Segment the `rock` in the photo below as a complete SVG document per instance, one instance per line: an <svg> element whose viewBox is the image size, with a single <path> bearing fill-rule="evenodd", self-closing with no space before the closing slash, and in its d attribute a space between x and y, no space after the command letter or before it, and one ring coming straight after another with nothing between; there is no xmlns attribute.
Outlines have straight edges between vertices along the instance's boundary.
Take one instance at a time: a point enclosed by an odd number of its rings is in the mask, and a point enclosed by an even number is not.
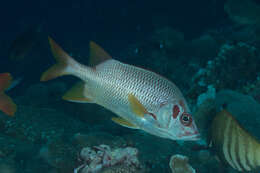
<svg viewBox="0 0 260 173"><path fill-rule="evenodd" d="M174 155L173 155L170 160L169 165L172 171L172 173L196 173L196 171L192 168L188 162L189 161L188 157L178 154Z"/></svg>
<svg viewBox="0 0 260 173"><path fill-rule="evenodd" d="M220 108L225 104L227 108L226 109L231 112L231 113L250 133L259 138L260 138L260 134L258 133L260 130L260 118L259 114L260 110L260 104L250 96L244 95L240 93L230 90L223 90L219 92L218 92L216 96L216 105L218 109Z"/></svg>

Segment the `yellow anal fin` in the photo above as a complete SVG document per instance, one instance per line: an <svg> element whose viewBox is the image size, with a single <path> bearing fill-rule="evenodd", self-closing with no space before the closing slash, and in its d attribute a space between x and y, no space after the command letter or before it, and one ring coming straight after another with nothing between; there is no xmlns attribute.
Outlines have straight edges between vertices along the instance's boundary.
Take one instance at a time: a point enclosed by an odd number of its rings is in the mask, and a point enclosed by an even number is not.
<svg viewBox="0 0 260 173"><path fill-rule="evenodd" d="M93 103L93 101L91 100L87 94L86 84L85 83L81 81L81 82L76 83L70 90L68 90L62 98L65 100L73 102L84 103Z"/></svg>
<svg viewBox="0 0 260 173"><path fill-rule="evenodd" d="M126 120L122 118L114 117L112 117L112 121L122 126L133 129L140 129L138 127Z"/></svg>
<svg viewBox="0 0 260 173"><path fill-rule="evenodd" d="M148 112L144 106L140 102L133 94L129 94L128 96L128 100L130 104L131 109L135 115L136 113L136 115L141 117L143 118L145 113L146 115Z"/></svg>

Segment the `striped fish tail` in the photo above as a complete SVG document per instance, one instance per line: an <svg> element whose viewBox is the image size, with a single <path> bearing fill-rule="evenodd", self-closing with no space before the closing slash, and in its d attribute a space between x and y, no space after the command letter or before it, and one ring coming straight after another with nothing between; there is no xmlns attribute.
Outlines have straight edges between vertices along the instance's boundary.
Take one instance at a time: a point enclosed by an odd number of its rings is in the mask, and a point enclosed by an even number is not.
<svg viewBox="0 0 260 173"><path fill-rule="evenodd" d="M258 141L245 130L241 127L239 123L227 112L226 113L225 120L225 124L222 151L225 159L230 166L237 170L241 172L246 171L252 171L259 167L260 167L260 145Z"/></svg>

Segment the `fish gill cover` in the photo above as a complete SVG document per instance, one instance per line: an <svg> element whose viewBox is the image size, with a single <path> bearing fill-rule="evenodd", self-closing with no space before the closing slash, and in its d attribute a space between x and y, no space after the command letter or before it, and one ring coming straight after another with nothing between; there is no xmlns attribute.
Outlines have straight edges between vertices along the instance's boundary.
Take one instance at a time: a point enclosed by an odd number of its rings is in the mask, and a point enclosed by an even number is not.
<svg viewBox="0 0 260 173"><path fill-rule="evenodd" d="M2 1L0 7L1 31L0 47L1 51L0 76L0 147L0 173L81 173L134 172L161 173L197 172L201 173L236 172L257 167L260 160L256 157L253 161L251 153L252 146L258 146L260 135L260 121L259 117L260 105L260 21L259 15L260 3L255 0L240 0L178 1L174 0L152 1L97 1L93 0L59 1L43 0L22 2L24 1ZM117 62L133 65L157 73L176 85L184 99L169 106L163 102L147 106L143 100L161 101L159 96L151 92L151 87L147 89L146 97L133 93L128 94L129 108L135 119L127 118L123 119L115 115L126 117L128 113L119 108L114 109L107 107L113 113L99 105L68 102L71 98L86 102L93 102L93 92L88 93L85 87L95 86L87 80L86 85L77 84L74 90L69 88L80 80L69 75L46 82L40 82L41 74L55 63L47 37L53 38L71 58L85 65L89 65L89 44L91 40L101 45ZM179 130L187 126L177 126L178 124L189 125L194 121L202 138L196 141L169 140L150 129L172 126L176 131L170 130L174 134L192 135L189 131ZM224 122L216 123L215 118L220 115L224 108L236 120L228 125ZM240 128L246 131L247 139L255 139L254 145L242 145L239 135ZM142 129L136 119L150 122L153 126L147 126L148 132L134 129ZM214 135L223 128L228 134L222 136ZM117 95L127 88L131 90L134 86L123 85ZM155 107L165 107L158 112L167 116L158 116ZM99 101L112 99L101 95ZM90 70L98 71L102 64ZM106 55L99 52L95 57ZM159 95L165 93L166 89L160 91ZM13 80L5 80L7 75ZM237 145L233 141L240 141ZM219 150L216 145L224 149ZM216 140L221 142L211 143Z"/></svg>

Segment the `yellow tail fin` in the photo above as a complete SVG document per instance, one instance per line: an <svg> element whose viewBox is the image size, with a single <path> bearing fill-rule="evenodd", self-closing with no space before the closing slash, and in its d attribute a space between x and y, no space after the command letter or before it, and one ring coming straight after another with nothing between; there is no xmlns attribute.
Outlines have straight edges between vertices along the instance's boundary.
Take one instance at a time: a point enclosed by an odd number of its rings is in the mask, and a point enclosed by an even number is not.
<svg viewBox="0 0 260 173"><path fill-rule="evenodd" d="M52 53L57 62L56 64L51 67L46 71L43 73L40 80L43 81L47 81L55 78L61 76L65 75L70 74L68 69L70 64L73 60L56 42L51 38L49 36L48 38Z"/></svg>

